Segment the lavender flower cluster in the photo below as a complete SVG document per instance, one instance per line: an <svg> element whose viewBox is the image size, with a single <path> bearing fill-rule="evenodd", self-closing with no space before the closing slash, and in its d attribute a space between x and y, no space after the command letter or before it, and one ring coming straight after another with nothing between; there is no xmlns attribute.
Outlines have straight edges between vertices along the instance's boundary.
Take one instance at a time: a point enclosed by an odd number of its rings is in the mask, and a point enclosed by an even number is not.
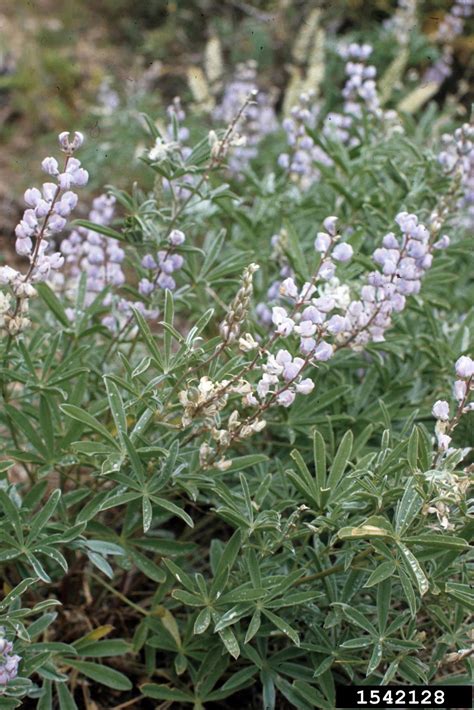
<svg viewBox="0 0 474 710"><path fill-rule="evenodd" d="M82 144L84 139L82 133L76 132L71 140L69 132L64 132L59 135L59 144L66 157L62 169L54 157L46 157L42 163L42 170L57 181L43 183L41 191L35 187L26 190L24 196L27 207L20 222L15 229L16 238L15 247L18 254L29 259L29 267L25 275L10 266L0 267L0 285L8 285L16 299L16 305L10 313L10 297L4 294L0 297L0 323L10 335L15 335L29 325L28 312L28 299L34 296L36 292L32 284L48 280L53 273L62 267L64 259L60 252L47 253L51 244L49 240L64 230L67 220L77 203L78 197L71 187L81 187L87 184L89 174L81 166L80 160L72 156Z"/></svg>
<svg viewBox="0 0 474 710"><path fill-rule="evenodd" d="M258 150L257 146L265 136L275 131L277 127L277 121L271 97L268 93L257 90L257 63L253 60L237 65L235 76L226 86L221 101L213 111L213 118L226 124L231 124L249 95L257 91L255 101L248 105L235 127L246 139L245 144L237 145L229 156L228 166L231 172L238 175L246 168L251 160L256 157Z"/></svg>
<svg viewBox="0 0 474 710"><path fill-rule="evenodd" d="M313 94L302 93L299 98L299 103L291 109L290 116L284 119L282 125L285 130L290 151L280 154L278 161L279 166L288 172L290 180L297 185L302 191L306 191L313 184L319 180L321 174L318 168L317 162L329 167L334 163L321 147L317 145L307 131L305 127L314 128L317 116L317 108L313 102Z"/></svg>
<svg viewBox="0 0 474 710"><path fill-rule="evenodd" d="M88 307L108 286L112 288L103 298L102 305L108 308L108 313L101 320L102 324L113 332L118 331L131 316L133 307L140 311L144 317L150 319L158 317L159 313L156 309L149 309L141 299L133 302L118 296L117 291L126 281L123 265L125 254L118 240L88 228L80 227L62 241L61 248L66 260L65 274L55 281L56 288L63 290L72 300L77 291L79 280L82 274L86 276L84 305ZM93 200L92 208L89 214L89 222L106 227L112 223L115 213L115 197L103 194ZM77 314L73 308L67 308L66 313L73 322ZM141 295L149 295L140 281L139 291ZM170 283L161 286L170 288ZM163 265L169 271L167 262Z"/></svg>
<svg viewBox="0 0 474 710"><path fill-rule="evenodd" d="M81 275L86 274L85 295L85 307L89 306L102 290L110 285L120 287L126 281L121 265L125 256L124 250L120 246L117 240L103 235L91 229L80 227L61 242L61 250L66 259L64 284L69 292L75 292ZM110 225L114 217L115 197L102 195L93 200L92 208L89 214L89 221L102 226ZM109 293L104 300L104 305L110 305L112 297ZM74 318L74 312L69 308L69 317Z"/></svg>
<svg viewBox="0 0 474 710"><path fill-rule="evenodd" d="M0 636L0 686L4 686L9 682L15 679L18 674L18 667L21 660L21 656L12 653L13 649L13 644Z"/></svg>
<svg viewBox="0 0 474 710"><path fill-rule="evenodd" d="M346 77L346 82L342 92L344 104L342 113L329 113L326 118L324 126L324 134L343 143L354 145L358 143L357 138L350 133L355 119L360 119L363 113L363 108L372 115L380 116L380 104L377 93L375 78L377 73L375 66L366 62L372 53L373 49L369 44L362 44L352 43L340 49L340 54L346 61L345 69Z"/></svg>
<svg viewBox="0 0 474 710"><path fill-rule="evenodd" d="M387 135L403 131L402 125L396 111L392 110L382 110L378 94L376 81L377 71L374 65L368 64L368 60L374 49L368 44L362 44L352 43L347 46L343 46L340 51L341 56L346 60L345 70L346 76L346 82L342 91L344 102L342 113L329 113L326 118L323 129L324 134L333 139L353 147L359 145L360 141L354 133L355 126L365 113L374 120L376 126L383 129Z"/></svg>
<svg viewBox="0 0 474 710"><path fill-rule="evenodd" d="M409 43L411 35L415 29L417 24L417 0L398 0L397 7L393 15L383 23L384 28L395 36L397 41L402 47L406 47Z"/></svg>
<svg viewBox="0 0 474 710"><path fill-rule="evenodd" d="M441 57L431 66L426 71L423 77L423 81L427 83L430 82L441 83L452 74L453 54L453 44L457 37L463 33L465 22L472 14L474 9L474 0L455 0L449 12L445 15L438 28L437 32L436 39L442 46L442 50Z"/></svg>
<svg viewBox="0 0 474 710"><path fill-rule="evenodd" d="M449 402L445 400L440 400L436 401L432 408L432 414L437 420L435 431L439 449L442 453L448 451L452 438L451 434L462 415L474 410L474 402L469 403L470 394L474 389L474 360L468 356L462 356L455 362L455 371L457 378L454 383L453 388L453 396L457 404L455 413L452 417Z"/></svg>
<svg viewBox="0 0 474 710"><path fill-rule="evenodd" d="M401 211L395 218L401 232L401 238L390 232L383 239L383 246L374 250L373 259L381 269L368 274L366 284L361 288L360 299L350 303L346 313L348 329L340 334L341 342L355 348L359 348L371 340L375 342L383 341L385 331L390 327L393 312L400 312L405 308L407 296L419 293L423 276L430 267L433 259L432 250L448 248L450 241L446 235L431 245L429 229L418 222L416 215Z"/></svg>
<svg viewBox="0 0 474 710"><path fill-rule="evenodd" d="M331 216L324 220L325 232L319 232L315 240L315 249L320 255L320 263L311 281L305 283L300 290L291 275L281 282L279 290L281 296L290 302L291 306L273 306L272 311L272 321L275 327L271 341L295 335L299 338L299 349L302 357L294 357L285 349L279 349L276 355L268 352L266 362L262 367L263 374L257 385L256 393L262 402L270 393L272 400L286 407L292 404L297 394L310 394L314 385L310 378L302 378L303 369L311 362L320 362L329 360L334 352L334 346L327 340L346 328L346 319L338 313L332 313L338 305L335 299L327 295L317 295L318 288L316 284L320 280L329 281L334 278L337 263L346 263L352 258L353 250L349 243L340 241L340 236L337 232L337 217ZM252 406L258 405L258 399L253 394L246 397L246 404Z"/></svg>
<svg viewBox="0 0 474 710"><path fill-rule="evenodd" d="M142 267L147 270L148 276L141 279L138 288L139 292L142 296L149 297L157 288L173 290L177 287L172 274L181 269L184 263L182 255L173 252L174 248L183 244L185 240L185 235L181 230L173 229L170 233L168 239L169 245L167 250L161 250L157 252L156 257L149 253L144 256L141 261Z"/></svg>
<svg viewBox="0 0 474 710"><path fill-rule="evenodd" d="M442 135L443 149L438 156L439 161L446 173L459 179L462 195L459 204L460 209L466 213L464 217L468 227L474 225L474 124L465 123L455 131L454 135L446 134Z"/></svg>
<svg viewBox="0 0 474 710"><path fill-rule="evenodd" d="M324 219L325 232L319 232L315 240L315 249L320 255L320 263L311 281L299 289L293 277L287 277L279 285L280 296L291 302L292 306L275 305L272 309L272 321L275 327L272 340L297 335L301 357L291 358L287 350L279 350L276 356L269 354L267 362L263 367L263 375L257 387L257 394L262 400L270 393L275 394L273 387L277 386L277 402L289 407L298 391L304 394L313 389L308 381L300 379L303 369L310 363L328 361L341 346L360 349L370 342L383 342L385 331L391 326L392 314L405 308L407 296L418 293L426 270L430 268L433 258L432 250L446 248L449 244L449 238L444 236L432 245L429 230L412 214L401 212L394 218L402 235L398 238L392 231L384 236L381 248L374 250L373 259L380 268L369 273L357 300L336 299L328 290L321 288L320 281L331 283L335 277L336 263L348 262L354 253L350 244L341 241L337 229L337 218L333 216ZM247 396L247 404L255 406L259 402L255 396ZM292 385L278 392L281 378ZM341 290L338 283L335 288Z"/></svg>

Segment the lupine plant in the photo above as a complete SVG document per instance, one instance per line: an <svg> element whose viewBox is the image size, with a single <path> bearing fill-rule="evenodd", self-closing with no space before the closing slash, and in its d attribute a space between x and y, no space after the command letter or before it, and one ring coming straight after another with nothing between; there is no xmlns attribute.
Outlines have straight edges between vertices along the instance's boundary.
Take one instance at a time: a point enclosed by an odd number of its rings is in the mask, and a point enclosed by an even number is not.
<svg viewBox="0 0 474 710"><path fill-rule="evenodd" d="M226 88L208 129L188 121L181 98L175 98L164 117L141 116L144 136L140 159L149 171L150 182L78 197L73 188L86 186L88 175L76 156L85 138L80 132L59 134L64 164L49 156L41 166L52 181L25 191L26 208L0 270L0 558L3 586L0 608L0 708L156 707L335 708L335 684L469 683L472 651L469 542L472 538L472 444L474 369L472 333L472 212L473 124L428 111L419 122L382 104L369 44L349 41L335 54L347 60L336 111L328 111L315 94L305 92L287 117L277 117L270 94L259 95L256 65L242 65ZM451 16L463 17L469 4L457 2Z"/></svg>

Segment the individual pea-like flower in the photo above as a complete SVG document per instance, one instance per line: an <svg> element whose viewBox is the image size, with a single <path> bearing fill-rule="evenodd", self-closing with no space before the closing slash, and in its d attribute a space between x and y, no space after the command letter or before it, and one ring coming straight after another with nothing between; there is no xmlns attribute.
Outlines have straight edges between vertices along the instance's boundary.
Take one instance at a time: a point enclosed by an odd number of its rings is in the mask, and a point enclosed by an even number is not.
<svg viewBox="0 0 474 710"><path fill-rule="evenodd" d="M467 392L467 383L463 380L455 380L453 387L453 395L458 402L462 402L465 397Z"/></svg>
<svg viewBox="0 0 474 710"><path fill-rule="evenodd" d="M279 335L286 337L292 333L295 325L294 321L289 317L287 312L285 308L279 306L275 306L272 310L272 322L277 326L275 332Z"/></svg>
<svg viewBox="0 0 474 710"><path fill-rule="evenodd" d="M474 360L467 356L461 356L456 362L455 367L456 373L459 378L468 379L474 376Z"/></svg>
<svg viewBox="0 0 474 710"><path fill-rule="evenodd" d="M315 360L323 362L329 360L333 355L334 351L332 345L324 341L320 341L314 350L314 356Z"/></svg>
<svg viewBox="0 0 474 710"><path fill-rule="evenodd" d="M332 254L332 258L337 261L341 262L345 262L350 261L353 255L353 250L350 244L346 243L340 243L335 246Z"/></svg>
<svg viewBox="0 0 474 710"><path fill-rule="evenodd" d="M434 417L442 421L448 421L450 416L449 405L447 401L443 400L439 400L435 402L432 408L432 412Z"/></svg>
<svg viewBox="0 0 474 710"><path fill-rule="evenodd" d="M182 231L177 229L173 229L170 233L168 239L171 245L176 246L182 245L185 241L185 235Z"/></svg>
<svg viewBox="0 0 474 710"><path fill-rule="evenodd" d="M314 247L317 252L324 253L328 251L331 244L331 238L329 234L323 232L319 232L316 238L314 243Z"/></svg>
<svg viewBox="0 0 474 710"><path fill-rule="evenodd" d="M61 148L65 153L70 154L74 153L78 149L83 145L84 141L84 136L80 131L75 131L72 140L69 132L65 131L59 134L58 138Z"/></svg>

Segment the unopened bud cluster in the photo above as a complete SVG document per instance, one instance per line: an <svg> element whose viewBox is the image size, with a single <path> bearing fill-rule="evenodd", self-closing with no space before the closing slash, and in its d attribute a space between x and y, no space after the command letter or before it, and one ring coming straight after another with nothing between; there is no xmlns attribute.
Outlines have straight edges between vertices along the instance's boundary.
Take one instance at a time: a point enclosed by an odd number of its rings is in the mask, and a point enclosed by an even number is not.
<svg viewBox="0 0 474 710"><path fill-rule="evenodd" d="M241 286L238 291L231 304L225 318L220 326L220 333L225 343L230 344L234 342L238 337L241 331L242 326L248 314L249 306L253 293L253 275L259 268L258 264L251 263L244 271L242 278Z"/></svg>

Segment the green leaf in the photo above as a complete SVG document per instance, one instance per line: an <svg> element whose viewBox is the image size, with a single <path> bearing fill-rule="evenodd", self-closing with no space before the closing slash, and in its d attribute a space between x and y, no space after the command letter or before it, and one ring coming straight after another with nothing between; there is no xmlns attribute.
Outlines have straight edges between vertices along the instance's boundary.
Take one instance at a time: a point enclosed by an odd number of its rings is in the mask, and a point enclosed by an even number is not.
<svg viewBox="0 0 474 710"><path fill-rule="evenodd" d="M77 219L72 222L72 226L78 226L83 227L88 230L92 231L122 242L126 242L127 241L120 231L119 232L108 226L95 223L88 220L82 219Z"/></svg>
<svg viewBox="0 0 474 710"><path fill-rule="evenodd" d="M127 425L126 416L122 399L117 386L112 380L107 377L104 377L105 385L110 408L115 424L119 438L122 438L123 434L127 434Z"/></svg>
<svg viewBox="0 0 474 710"><path fill-rule="evenodd" d="M153 501L157 506L166 510L177 516L183 520L189 526L194 528L194 523L191 517L187 513L170 501L154 496L150 496Z"/></svg>
<svg viewBox="0 0 474 710"><path fill-rule="evenodd" d="M474 604L472 592L472 588L468 585L459 583L452 582L448 582L446 585L446 593L452 598L464 606L464 607L474 613Z"/></svg>
<svg viewBox="0 0 474 710"><path fill-rule="evenodd" d="M418 454L418 443L419 439L417 426L415 426L411 434L408 442L407 451L407 456L410 467L413 472L417 470Z"/></svg>
<svg viewBox="0 0 474 710"><path fill-rule="evenodd" d="M232 569L242 544L242 536L240 530L236 530L230 539L227 543L221 556L215 572L215 580L222 576L223 572L227 569ZM212 584L212 594L223 590L216 589Z"/></svg>
<svg viewBox="0 0 474 710"><path fill-rule="evenodd" d="M316 487L318 499L318 505L321 506L321 490L327 488L326 481L326 451L324 439L320 433L321 432L315 430L313 438L313 451L315 467L315 473Z"/></svg>
<svg viewBox="0 0 474 710"><path fill-rule="evenodd" d="M166 289L165 294L164 322L170 326L173 326L174 318L174 305L173 296L170 290ZM168 370L171 352L172 336L171 332L164 328L163 340L164 344L164 358L165 370Z"/></svg>
<svg viewBox="0 0 474 710"><path fill-rule="evenodd" d="M155 699L160 700L190 703L194 703L194 697L189 693L164 685L156 684L145 684L140 687L141 692L145 697L149 697Z"/></svg>
<svg viewBox="0 0 474 710"><path fill-rule="evenodd" d="M131 440L126 433L122 433L122 439L125 445L130 462L133 470L136 475L138 480L143 486L145 485L146 475L145 471L138 453L134 445Z"/></svg>
<svg viewBox="0 0 474 710"><path fill-rule="evenodd" d="M197 635L201 634L205 632L209 626L211 621L211 614L209 608L203 608L199 613L195 621L193 629L193 633Z"/></svg>
<svg viewBox="0 0 474 710"><path fill-rule="evenodd" d="M91 429L107 440L117 449L119 449L117 442L110 432L92 416L84 410L74 405L64 404L59 407L66 415L84 424Z"/></svg>
<svg viewBox="0 0 474 710"><path fill-rule="evenodd" d="M139 311L133 308L133 312L141 335L144 341L144 343L157 368L162 372L164 372L164 367L162 358L150 329L146 321Z"/></svg>
<svg viewBox="0 0 474 710"><path fill-rule="evenodd" d="M147 557L134 549L131 555L132 561L140 571L152 580L158 583L164 583L166 579L166 574L164 570L160 568L157 564Z"/></svg>
<svg viewBox="0 0 474 710"><path fill-rule="evenodd" d="M341 529L337 534L340 539L379 538L387 538L392 539L394 538L394 534L389 522L381 516L372 516L371 518L367 519L365 523L357 527L346 527Z"/></svg>
<svg viewBox="0 0 474 710"><path fill-rule="evenodd" d="M402 543L397 543L400 553L402 561L407 571L417 584L421 597L429 590L429 582L419 562L410 550Z"/></svg>
<svg viewBox="0 0 474 710"><path fill-rule="evenodd" d="M78 655L98 658L105 657L121 656L131 651L131 647L129 643L123 639L107 639L107 640L82 643L77 645Z"/></svg>
<svg viewBox="0 0 474 710"><path fill-rule="evenodd" d="M68 659L68 664L87 677L101 684L116 690L131 690L133 686L130 680L123 674L109 667L97 664L91 662Z"/></svg>
<svg viewBox="0 0 474 710"><path fill-rule="evenodd" d="M152 523L153 517L153 509L150 501L147 496L143 496L142 501L142 510L143 528L143 532L146 533L150 528Z"/></svg>
<svg viewBox="0 0 474 710"><path fill-rule="evenodd" d="M460 551L469 549L469 543L464 539L446 534L428 533L424 533L419 535L411 537L405 537L403 541L406 543L417 544L427 548L433 548L434 550L445 549L451 549Z"/></svg>
<svg viewBox="0 0 474 710"><path fill-rule="evenodd" d="M388 578L379 584L377 591L377 608L378 626L381 633L385 631L387 623L391 600L392 583L392 579Z"/></svg>
<svg viewBox="0 0 474 710"><path fill-rule="evenodd" d="M256 609L252 617L248 627L244 641L244 645L245 644L249 643L259 630L261 623L261 613L259 609Z"/></svg>
<svg viewBox="0 0 474 710"><path fill-rule="evenodd" d="M27 545L37 538L38 535L54 513L61 497L61 489L56 489L51 494L48 500L42 509L34 517L30 527L30 531L27 540Z"/></svg>
<svg viewBox="0 0 474 710"><path fill-rule="evenodd" d="M0 602L0 612L7 608L12 604L31 586L37 582L37 577L28 577L24 579L5 596Z"/></svg>
<svg viewBox="0 0 474 710"><path fill-rule="evenodd" d="M49 455L47 460L54 460L55 448L54 427L52 411L47 396L42 392L40 396L39 415L39 421L42 433L46 446Z"/></svg>
<svg viewBox="0 0 474 710"><path fill-rule="evenodd" d="M289 472L292 480L295 484L300 492L308 502L317 507L320 507L320 491L318 490L314 480L309 471L303 458L298 450L293 450L290 454L298 469L299 475Z"/></svg>
<svg viewBox="0 0 474 710"><path fill-rule="evenodd" d="M172 597L176 599L186 605L191 606L202 607L205 603L203 599L196 595L185 590L181 590L173 590Z"/></svg>
<svg viewBox="0 0 474 710"><path fill-rule="evenodd" d="M308 281L310 276L308 261L305 257L301 248L301 240L292 224L288 220L284 220L287 236L287 255L296 272L301 276L303 280Z"/></svg>
<svg viewBox="0 0 474 710"><path fill-rule="evenodd" d="M373 673L378 667L382 660L383 652L383 645L379 642L374 645L372 654L367 667L366 676L367 677Z"/></svg>
<svg viewBox="0 0 474 710"><path fill-rule="evenodd" d="M77 705L73 697L65 683L56 683L56 691L59 701L60 710L78 710Z"/></svg>
<svg viewBox="0 0 474 710"><path fill-rule="evenodd" d="M35 288L42 301L43 301L51 312L62 325L66 328L71 328L71 322L69 319L61 302L56 295L48 285L47 283L39 283L35 284Z"/></svg>
<svg viewBox="0 0 474 710"><path fill-rule="evenodd" d="M344 604L338 603L336 606L340 607L345 617L349 620L354 624L362 628L374 637L378 637L377 631L371 622L357 609L351 606Z"/></svg>
<svg viewBox="0 0 474 710"><path fill-rule="evenodd" d="M340 481L343 475L352 451L353 435L351 431L347 431L341 442L331 467L326 486L332 490L336 488Z"/></svg>
<svg viewBox="0 0 474 710"><path fill-rule="evenodd" d="M393 575L396 569L395 563L390 561L386 561L381 564L372 572L364 586L366 587L371 587L376 585Z"/></svg>
<svg viewBox="0 0 474 710"><path fill-rule="evenodd" d="M409 575L405 573L403 569L399 568L398 572L400 581L406 598L410 609L411 616L414 618L416 614L417 610L417 604L416 599L410 577Z"/></svg>
<svg viewBox="0 0 474 710"><path fill-rule="evenodd" d="M300 641L299 637L297 633L288 623L272 612L267 609L262 609L265 616L281 631L287 636L291 639L296 646L300 646Z"/></svg>
<svg viewBox="0 0 474 710"><path fill-rule="evenodd" d="M46 462L49 457L48 451L41 438L38 434L34 426L31 425L30 419L25 413L16 408L11 405L5 405L4 408L10 418L17 426L20 431L26 436L30 443L43 458Z"/></svg>
<svg viewBox="0 0 474 710"><path fill-rule="evenodd" d="M17 543L23 544L24 539L22 522L20 516L18 508L7 493L2 489L0 489L0 505L4 512L7 519L14 529L17 539Z"/></svg>
<svg viewBox="0 0 474 710"><path fill-rule="evenodd" d="M235 659L239 658L240 652L240 648L237 640L232 630L228 626L218 632L219 636L230 655Z"/></svg>
<svg viewBox="0 0 474 710"><path fill-rule="evenodd" d="M418 513L424 501L415 489L415 482L409 481L402 498L397 507L395 518L395 529L398 534L403 534L411 525Z"/></svg>

